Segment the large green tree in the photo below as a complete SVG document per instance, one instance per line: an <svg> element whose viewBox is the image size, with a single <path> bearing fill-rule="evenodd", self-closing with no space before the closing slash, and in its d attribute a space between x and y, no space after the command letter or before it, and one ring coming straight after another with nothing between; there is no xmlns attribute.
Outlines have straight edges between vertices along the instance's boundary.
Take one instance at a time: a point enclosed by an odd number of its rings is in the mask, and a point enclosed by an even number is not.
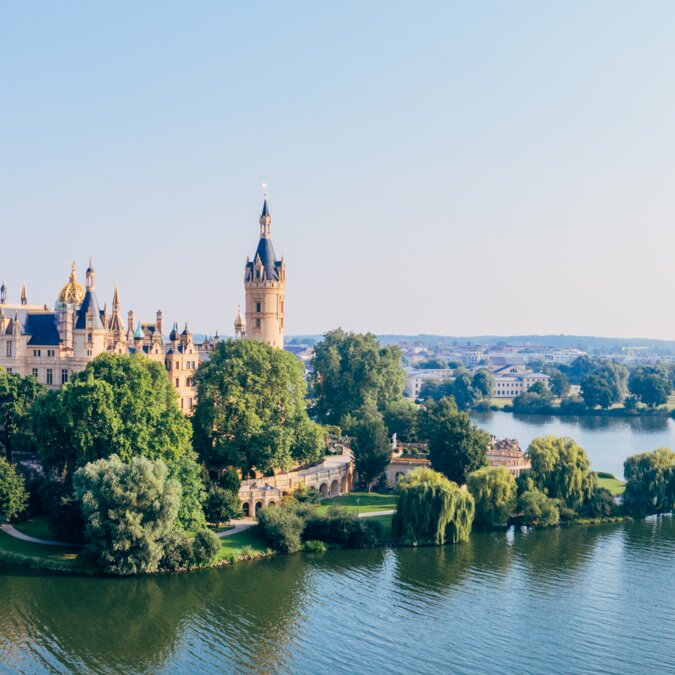
<svg viewBox="0 0 675 675"><path fill-rule="evenodd" d="M191 445L191 424L179 410L175 392L162 365L143 356L110 355L104 354L95 359L58 391L53 391L35 402L32 411L32 430L38 445L44 468L48 472L64 475L68 483L75 471L90 462L115 455L127 463L137 456L163 460L169 468L170 476L177 479L182 487L179 522L186 528L194 529L204 524L201 502L205 494L196 457Z"/></svg>
<svg viewBox="0 0 675 675"><path fill-rule="evenodd" d="M17 473L14 467L4 458L0 458L0 520L10 520L21 514L24 510L27 504L28 496L24 483L23 477Z"/></svg>
<svg viewBox="0 0 675 675"><path fill-rule="evenodd" d="M647 452L627 458L624 463L624 476L626 480L626 487L623 498L625 508L628 513L635 516L641 516L672 511L675 506L675 453L666 448L661 448L651 452Z"/></svg>
<svg viewBox="0 0 675 675"><path fill-rule="evenodd" d="M597 477L591 470L591 464L586 453L576 442L569 438L549 435L535 438L528 447L526 454L532 465L527 475L532 480L534 487L551 498L560 500L567 507L578 511L587 500L591 498L597 485Z"/></svg>
<svg viewBox="0 0 675 675"><path fill-rule="evenodd" d="M605 409L610 407L615 401L610 383L598 373L594 372L585 376L581 381L581 396L585 404L589 408L594 408L599 407Z"/></svg>
<svg viewBox="0 0 675 675"><path fill-rule="evenodd" d="M315 410L319 421L328 424L341 424L344 417L365 406L374 406L383 411L390 403L400 399L405 385L405 375L401 365L401 352L397 346L382 346L372 334L356 334L337 329L327 333L315 347L311 371L311 394L316 399Z"/></svg>
<svg viewBox="0 0 675 675"><path fill-rule="evenodd" d="M416 435L417 406L409 400L401 398L400 400L390 403L383 412L384 421L390 438L395 433L399 441L406 443L416 441Z"/></svg>
<svg viewBox="0 0 675 675"><path fill-rule="evenodd" d="M415 545L433 544L442 545L447 542L456 543L468 540L470 534L474 516L474 500L471 494L439 473L427 468L420 468L411 472L400 480L397 487L398 496L397 507L392 524L393 533L405 543Z"/></svg>
<svg viewBox="0 0 675 675"><path fill-rule="evenodd" d="M24 378L0 368L0 446L9 462L13 462L13 452L21 450L32 450L34 441L30 427L30 410L34 401L44 394L45 388L33 377Z"/></svg>
<svg viewBox="0 0 675 675"><path fill-rule="evenodd" d="M429 456L433 468L442 473L452 481L462 485L466 482L468 474L487 464L487 453L490 446L490 436L472 423L468 414L463 412L451 412L444 410L442 415L437 413L431 417L430 424Z"/></svg>
<svg viewBox="0 0 675 675"><path fill-rule="evenodd" d="M181 486L177 481L169 479L167 466L161 460L153 461L140 457L133 457L127 464L115 456L89 463L74 474L75 495L81 501L88 544L98 565L105 571L112 574L125 575L157 572L164 553L164 539L174 528L180 504Z"/></svg>
<svg viewBox="0 0 675 675"><path fill-rule="evenodd" d="M568 377L558 369L549 369L549 386L551 391L555 396L560 397L566 396L570 390L570 383Z"/></svg>
<svg viewBox="0 0 675 675"><path fill-rule="evenodd" d="M221 467L234 466L247 474L254 469L267 473L275 469L290 469L295 463L314 461L321 456L323 441L323 430L309 419L305 401L306 387L302 366L294 356L287 352L251 340L229 340L218 344L209 361L201 366L195 377L198 395L198 401L193 419L195 447L202 459L210 465Z"/></svg>
<svg viewBox="0 0 675 675"><path fill-rule="evenodd" d="M631 373L628 380L628 385L629 391L648 407L652 407L665 404L670 396L672 388L668 372L665 368L653 366L636 367Z"/></svg>
<svg viewBox="0 0 675 675"><path fill-rule="evenodd" d="M353 417L353 422L347 430L352 440L351 447L354 453L355 467L361 481L366 482L370 491L370 485L385 469L391 460L392 449L388 439L387 433L382 416L373 406L359 411Z"/></svg>
<svg viewBox="0 0 675 675"><path fill-rule="evenodd" d="M475 501L475 521L486 527L497 527L505 525L515 509L516 504L517 488L515 478L505 467L484 467L468 475L467 486Z"/></svg>

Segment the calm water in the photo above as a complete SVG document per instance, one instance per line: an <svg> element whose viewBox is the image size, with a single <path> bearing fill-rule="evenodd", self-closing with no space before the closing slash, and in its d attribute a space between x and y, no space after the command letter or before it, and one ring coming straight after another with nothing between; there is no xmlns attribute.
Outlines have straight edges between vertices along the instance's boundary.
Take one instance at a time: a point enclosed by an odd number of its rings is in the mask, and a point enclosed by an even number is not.
<svg viewBox="0 0 675 675"><path fill-rule="evenodd" d="M496 413L473 413L472 418L476 424L500 438L517 438L524 451L534 437L548 434L571 437L587 451L595 470L608 471L620 478L623 476L623 461L630 455L663 447L668 447L675 450L675 419L655 417L613 418L592 416L570 417L558 417L539 415L515 415L508 413L494 412Z"/></svg>
<svg viewBox="0 0 675 675"><path fill-rule="evenodd" d="M583 672L672 673L675 655L675 522L668 517L633 523L545 531L478 534L468 544L438 548L328 552L325 556L294 555L184 576L117 580L40 576L10 569L0 569L0 670L10 672L180 672L235 671L321 673L332 671L387 672L576 673Z"/></svg>

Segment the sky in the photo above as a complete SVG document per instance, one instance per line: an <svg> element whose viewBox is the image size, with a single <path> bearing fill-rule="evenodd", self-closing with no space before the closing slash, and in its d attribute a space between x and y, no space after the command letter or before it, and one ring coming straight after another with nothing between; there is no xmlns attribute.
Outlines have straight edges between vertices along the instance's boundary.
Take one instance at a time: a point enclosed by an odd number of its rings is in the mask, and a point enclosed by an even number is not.
<svg viewBox="0 0 675 675"><path fill-rule="evenodd" d="M244 263L257 249L263 182L268 184L274 247L287 263L286 334L319 334L336 327L377 333L466 335L569 334L675 339L675 319L672 311L675 222L675 3L669 2L308 2L14 2L0 0L0 271L15 302L25 281L31 302L53 304L75 259L82 282L89 257L93 257L99 301L109 301L118 281L123 309L149 320L162 308L166 323L187 321L194 332L230 334L237 307L244 302Z"/></svg>

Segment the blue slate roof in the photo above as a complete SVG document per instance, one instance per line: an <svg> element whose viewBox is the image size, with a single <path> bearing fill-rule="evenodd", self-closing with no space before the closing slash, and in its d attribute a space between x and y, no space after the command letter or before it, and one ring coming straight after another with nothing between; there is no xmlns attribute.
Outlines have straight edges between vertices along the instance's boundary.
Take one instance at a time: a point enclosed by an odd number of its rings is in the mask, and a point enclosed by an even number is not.
<svg viewBox="0 0 675 675"><path fill-rule="evenodd" d="M90 289L88 289L78 312L78 316L75 328L78 329L85 329L87 326L86 320L87 312L91 309L93 316L93 320L92 327L95 329L102 329L104 328L101 316L101 312L95 292Z"/></svg>
<svg viewBox="0 0 675 675"><path fill-rule="evenodd" d="M56 313L50 313L30 314L26 315L24 331L31 336L27 344L33 346L58 346L60 342L60 338L57 325Z"/></svg>
<svg viewBox="0 0 675 675"><path fill-rule="evenodd" d="M259 255L265 272L265 278L268 280L279 281L279 269L282 263L276 260L274 249L271 239L262 237L260 240L254 257L254 261ZM254 267L254 262L249 262L247 266L252 275Z"/></svg>

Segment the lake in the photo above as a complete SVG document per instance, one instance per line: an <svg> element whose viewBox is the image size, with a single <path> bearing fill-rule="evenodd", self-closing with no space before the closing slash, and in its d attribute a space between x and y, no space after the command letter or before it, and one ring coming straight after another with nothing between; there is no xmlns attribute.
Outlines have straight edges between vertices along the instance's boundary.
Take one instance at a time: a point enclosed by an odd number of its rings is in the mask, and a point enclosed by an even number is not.
<svg viewBox="0 0 675 675"><path fill-rule="evenodd" d="M660 417L613 417L595 416L561 417L541 415L515 415L503 412L472 413L472 419L477 425L500 438L516 438L524 451L535 437L548 434L570 437L588 452L594 470L610 472L618 478L623 478L623 462L628 456L662 447L668 447L675 450L675 419Z"/></svg>
<svg viewBox="0 0 675 675"><path fill-rule="evenodd" d="M111 579L49 576L0 567L0 672L228 672L537 673L671 673L675 657L675 523L670 516L637 522L525 532L476 533L467 544L438 548L332 551L324 555L298 554L185 575L130 579Z"/></svg>

